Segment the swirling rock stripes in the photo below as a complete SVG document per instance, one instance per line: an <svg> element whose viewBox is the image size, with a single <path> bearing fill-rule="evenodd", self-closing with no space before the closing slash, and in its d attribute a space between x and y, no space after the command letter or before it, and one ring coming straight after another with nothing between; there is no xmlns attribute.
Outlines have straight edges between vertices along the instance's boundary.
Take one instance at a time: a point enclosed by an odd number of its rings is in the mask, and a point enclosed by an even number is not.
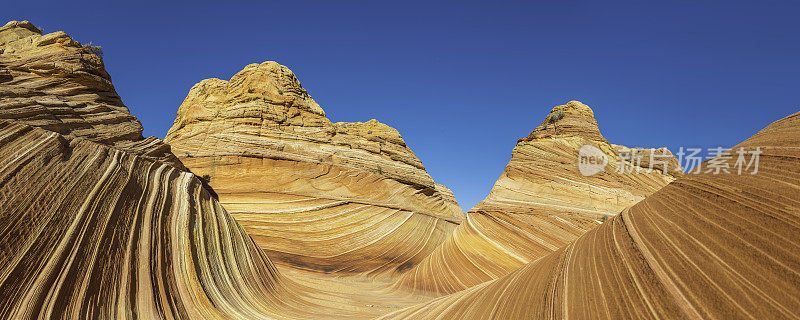
<svg viewBox="0 0 800 320"><path fill-rule="evenodd" d="M397 130L375 120L351 123L332 123L289 68L272 61L247 66L228 81L217 79L203 80L192 88L178 110L177 117L166 139L183 163L195 173L207 179L222 203L278 265L305 271L317 271L323 276L379 275L400 273L416 265L432 252L462 221L463 213L450 190L433 182L421 162L406 144Z"/></svg>
<svg viewBox="0 0 800 320"><path fill-rule="evenodd" d="M79 138L67 139L59 134L0 119L0 258L0 318L164 318L197 319L308 318L365 317L375 311L362 312L350 301L325 290L311 290L281 276L268 258L243 229L210 195L195 176L165 164Z"/></svg>
<svg viewBox="0 0 800 320"><path fill-rule="evenodd" d="M103 60L61 31L43 35L40 30L27 21L12 21L0 28L0 119L8 119L60 133L69 139L80 137L104 144L110 145L185 169L180 162L170 151L170 147L156 137L142 138L143 128L138 119L131 114L118 95L104 66Z"/></svg>
<svg viewBox="0 0 800 320"><path fill-rule="evenodd" d="M415 265L444 240L445 236L455 228L455 224L444 219L394 208L340 200L263 192L254 194L236 194L224 193L221 198L226 199L223 204L237 221L242 224L253 238L275 262L305 269L327 272L359 273L364 272L402 271L403 265ZM386 245L399 243L408 241L404 247L392 247ZM243 199L245 195L249 201L234 202L234 199Z"/></svg>
<svg viewBox="0 0 800 320"><path fill-rule="evenodd" d="M800 112L772 124L735 148L762 149L758 174L701 174L684 176L582 236L574 242L499 279L420 305L391 314L384 318L445 319L508 319L531 318L554 319L676 319L791 319L800 317L800 237L800 167Z"/></svg>
<svg viewBox="0 0 800 320"><path fill-rule="evenodd" d="M564 246L610 217L641 200L681 175L677 160L667 151L666 156L672 165L668 171L641 169L629 172L618 170L620 158L616 150L622 146L611 145L601 135L592 109L576 100L554 108L548 117L560 112L564 113L556 128L547 119L527 137L519 140L512 153L511 160L487 197L468 212L467 218L445 242L417 266L400 276L396 287L411 288L424 292L453 293L502 276ZM605 170L591 176L584 176L578 169L578 151L585 145L591 145L601 152L609 161Z"/></svg>

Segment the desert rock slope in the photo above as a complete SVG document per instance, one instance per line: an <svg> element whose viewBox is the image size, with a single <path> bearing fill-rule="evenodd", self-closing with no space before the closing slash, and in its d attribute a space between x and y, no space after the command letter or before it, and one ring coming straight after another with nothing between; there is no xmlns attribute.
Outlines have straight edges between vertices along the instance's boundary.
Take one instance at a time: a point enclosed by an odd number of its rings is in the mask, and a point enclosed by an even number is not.
<svg viewBox="0 0 800 320"><path fill-rule="evenodd" d="M633 154L629 149L611 144L601 135L592 109L577 100L554 107L541 124L525 138L519 139L507 166L487 197L468 212L466 219L444 243L415 268L403 274L398 284L423 290L444 293L456 292L503 275L564 246L582 234L664 186L682 174L677 159L666 149L643 149ZM585 177L578 168L578 153L583 145L591 145L609 159L605 171ZM636 160L640 154L642 161Z"/></svg>
<svg viewBox="0 0 800 320"><path fill-rule="evenodd" d="M684 175L667 149L631 149L609 143L600 132L592 109L576 100L552 109L540 126L516 144L508 165L485 200L464 215L449 189L436 183L396 130L378 121L333 124L289 69L272 61L249 65L229 80L207 79L191 88L166 139L143 138L141 125L119 98L99 56L61 31L45 34L27 21L13 21L0 28L0 319L363 319L379 317L410 319L669 319L800 319L800 118L800 112L773 123L736 147L761 151L757 172ZM589 176L577 160L586 147L609 163ZM641 161L627 164L617 151L642 155Z"/></svg>
<svg viewBox="0 0 800 320"><path fill-rule="evenodd" d="M397 312L386 318L441 319L623 319L800 319L800 227L800 112L770 125L733 149L761 150L757 174L716 174L710 172L682 177L564 247L501 278L422 305Z"/></svg>
<svg viewBox="0 0 800 320"><path fill-rule="evenodd" d="M126 150L182 168L180 162L160 139L154 137L142 138L142 125L129 111L115 91L101 58L61 31L42 35L40 30L28 21L12 21L0 28L0 119L13 119L18 122L56 132L68 139L80 137Z"/></svg>
<svg viewBox="0 0 800 320"><path fill-rule="evenodd" d="M229 80L207 79L195 85L179 108L177 118L165 139L188 168L209 180L224 206L277 264L305 271L346 274L394 274L415 265L437 247L461 222L463 214L449 190L434 183L417 157L406 145L398 131L376 120L352 123L332 123L321 108L302 86L292 71L277 63L270 61L247 66Z"/></svg>
<svg viewBox="0 0 800 320"><path fill-rule="evenodd" d="M0 314L2 319L55 318L78 319L169 318L294 318L310 317L309 311L336 312L298 294L294 288L299 286L283 279L269 260L244 231L207 192L196 177L173 166L81 138L70 139L57 133L6 120L0 121L0 235Z"/></svg>
<svg viewBox="0 0 800 320"><path fill-rule="evenodd" d="M423 297L364 294L361 284L331 286L329 282L301 284L282 275L264 252L220 204L201 180L187 171L158 138L142 139L140 123L121 103L102 64L102 59L60 32L43 35L29 22L11 21L0 30L0 182L0 319L58 318L75 319L171 318L180 319L318 319L369 318L427 300Z"/></svg>

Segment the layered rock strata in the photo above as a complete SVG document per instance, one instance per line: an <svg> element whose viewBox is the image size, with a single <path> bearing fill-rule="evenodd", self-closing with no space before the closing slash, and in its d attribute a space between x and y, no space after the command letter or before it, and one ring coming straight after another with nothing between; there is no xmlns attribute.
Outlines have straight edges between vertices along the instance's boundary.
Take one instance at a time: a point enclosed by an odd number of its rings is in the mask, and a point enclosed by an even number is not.
<svg viewBox="0 0 800 320"><path fill-rule="evenodd" d="M196 176L164 163L80 138L69 139L56 133L0 119L0 236L0 319L60 318L69 319L318 319L371 318L426 299L366 291L363 287L352 287L337 283L311 287L283 276L246 232L207 191Z"/></svg>
<svg viewBox="0 0 800 320"><path fill-rule="evenodd" d="M628 160L624 154L620 155L620 149L630 153L629 149L609 143L601 134L591 108L577 101L554 107L543 123L526 137L518 141L509 163L487 197L468 212L466 221L438 248L415 268L402 275L397 285L433 292L452 293L497 278L564 246L584 233L666 185L682 174L676 159L663 147L652 154L648 148L637 152L647 159L636 161L636 154ZM601 171L589 176L584 175L579 169L579 151L587 144L607 159L608 165ZM655 153L653 171L649 166Z"/></svg>
<svg viewBox="0 0 800 320"><path fill-rule="evenodd" d="M159 139L141 139L139 122L122 105L102 67L102 60L82 49L61 32L43 36L28 22L13 22L0 29L3 69L0 90L0 174L0 263L0 319L51 318L84 319L165 318L176 319L314 319L371 318L430 298L403 295L375 286L328 281L307 282L281 274L255 242L209 192L206 183L187 171ZM54 37L59 41L37 45L42 38ZM54 55L38 54L37 50L52 50Z"/></svg>
<svg viewBox="0 0 800 320"><path fill-rule="evenodd" d="M40 30L27 21L12 21L0 28L0 119L7 119L59 133L68 139L80 137L119 148L182 168L179 160L170 152L170 148L156 137L143 138L141 123L129 111L117 94L101 58L62 31L42 35Z"/></svg>
<svg viewBox="0 0 800 320"><path fill-rule="evenodd" d="M800 112L772 124L735 148L761 152L757 172L718 174L712 172L687 175L665 187L566 246L501 278L428 303L397 312L385 318L444 319L514 319L531 317L546 319L792 319L800 317L800 238L794 236L800 233L800 143Z"/></svg>
<svg viewBox="0 0 800 320"><path fill-rule="evenodd" d="M375 120L362 123L332 123L321 108L300 84L293 72L284 66L269 61L247 66L228 81L217 79L204 80L193 87L180 107L175 122L165 139L189 169L207 178L218 194L221 202L276 263L306 270L334 273L368 273L399 272L419 262L444 240L461 221L463 215L450 191L436 184L396 130Z"/></svg>

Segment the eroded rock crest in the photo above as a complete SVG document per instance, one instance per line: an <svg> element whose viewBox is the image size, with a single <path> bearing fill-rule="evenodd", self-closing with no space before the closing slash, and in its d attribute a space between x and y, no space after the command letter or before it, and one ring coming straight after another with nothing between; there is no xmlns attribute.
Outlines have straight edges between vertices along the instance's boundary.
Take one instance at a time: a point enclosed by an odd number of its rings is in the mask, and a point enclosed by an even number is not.
<svg viewBox="0 0 800 320"><path fill-rule="evenodd" d="M429 319L610 318L800 318L800 240L793 236L800 233L800 112L776 122L736 147L762 150L758 174L683 175L667 149L637 150L643 157L630 172L621 171L617 151L632 150L609 142L601 135L591 109L576 100L554 108L542 124L515 146L511 160L487 198L463 216L450 189L433 182L397 130L373 120L363 123L331 123L290 70L273 62L250 65L230 80L208 79L195 86L181 107L168 138L182 158L202 179L188 172L160 139L141 137L141 127L116 94L101 59L61 32L44 35L31 23L13 21L0 28L0 236L0 318L19 319L39 318L312 319L371 318L395 311L385 318ZM577 168L577 151L588 144L610 159L605 169L586 176ZM225 207L205 188L214 184Z"/></svg>
<svg viewBox="0 0 800 320"><path fill-rule="evenodd" d="M187 167L199 175L207 176L225 206L276 262L302 269L336 273L397 272L414 265L435 248L461 221L463 214L448 189L435 184L416 155L408 148L398 131L375 120L352 123L332 123L289 69L272 61L247 66L228 81L217 79L204 80L192 88L179 109L177 118L166 139Z"/></svg>
<svg viewBox="0 0 800 320"><path fill-rule="evenodd" d="M0 28L0 119L9 119L59 133L69 139L80 137L119 148L158 160L182 168L180 161L170 152L170 147L155 137L143 138L141 123L129 111L115 91L102 59L61 31L42 35L40 30L27 21L12 21Z"/></svg>
<svg viewBox="0 0 800 320"><path fill-rule="evenodd" d="M693 174L682 177L567 245L501 278L389 315L384 319L515 319L533 316L544 319L771 319L800 317L800 256L796 248L800 247L800 238L790 236L800 233L800 171L800 112L772 124L736 147L762 151L758 174Z"/></svg>
<svg viewBox="0 0 800 320"><path fill-rule="evenodd" d="M610 144L601 134L591 108L577 101L572 101L566 104L554 107L542 123L526 137L518 141L509 163L487 197L468 212L466 221L438 248L415 268L402 275L398 285L430 292L452 293L499 277L564 246L574 239L671 182L682 173L677 161L665 148L660 149L668 156L656 158L661 162L670 164L665 172L663 166L654 166L654 170L649 169L650 160L631 162L639 168L634 170L617 170L621 160L618 151L623 147ZM609 160L605 170L591 176L583 176L578 167L578 153L583 145L590 145L600 150ZM650 155L649 150L640 150L642 154ZM548 120L556 114L559 121Z"/></svg>

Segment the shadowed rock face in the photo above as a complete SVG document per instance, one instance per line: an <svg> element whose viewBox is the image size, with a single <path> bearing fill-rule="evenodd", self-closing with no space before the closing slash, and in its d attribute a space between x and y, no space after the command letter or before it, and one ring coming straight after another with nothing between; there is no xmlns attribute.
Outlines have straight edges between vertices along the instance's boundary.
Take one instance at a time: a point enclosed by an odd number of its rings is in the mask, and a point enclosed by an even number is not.
<svg viewBox="0 0 800 320"><path fill-rule="evenodd" d="M682 177L566 246L501 278L428 303L398 312L385 318L446 319L514 319L532 317L546 319L657 319L783 319L800 317L800 237L800 201L800 112L772 124L735 148L762 149L758 174L701 174Z"/></svg>
<svg viewBox="0 0 800 320"><path fill-rule="evenodd" d="M290 70L274 62L247 65L229 80L207 79L194 86L179 109L177 118L165 139L185 164L194 172L209 179L221 202L276 263L306 270L343 273L376 273L401 271L415 265L444 240L461 221L463 214L449 190L434 183L419 160L407 146L398 131L375 120L362 123L332 123Z"/></svg>
<svg viewBox="0 0 800 320"><path fill-rule="evenodd" d="M68 139L80 137L119 148L182 168L180 161L170 152L170 148L156 137L142 138L142 125L129 111L116 92L100 58L61 31L44 35L28 21L12 21L0 28L0 119L7 119L59 133Z"/></svg>
<svg viewBox="0 0 800 320"><path fill-rule="evenodd" d="M592 110L581 102L573 101L565 105L554 107L543 123L525 138L519 140L513 151L511 160L487 197L468 212L466 221L438 248L418 266L402 276L397 285L435 292L452 293L504 275L534 260L558 249L617 213L643 199L681 175L677 161L666 148L660 149L666 156L656 153L657 170L650 171L650 148L639 151L645 158L640 162L634 162L638 169L617 172L621 160L617 153L622 146L612 145L601 135ZM578 153L583 145L591 145L610 160L605 170L591 176L584 176L578 169ZM554 123L548 120L557 114L560 119ZM666 173L662 163L668 163Z"/></svg>

